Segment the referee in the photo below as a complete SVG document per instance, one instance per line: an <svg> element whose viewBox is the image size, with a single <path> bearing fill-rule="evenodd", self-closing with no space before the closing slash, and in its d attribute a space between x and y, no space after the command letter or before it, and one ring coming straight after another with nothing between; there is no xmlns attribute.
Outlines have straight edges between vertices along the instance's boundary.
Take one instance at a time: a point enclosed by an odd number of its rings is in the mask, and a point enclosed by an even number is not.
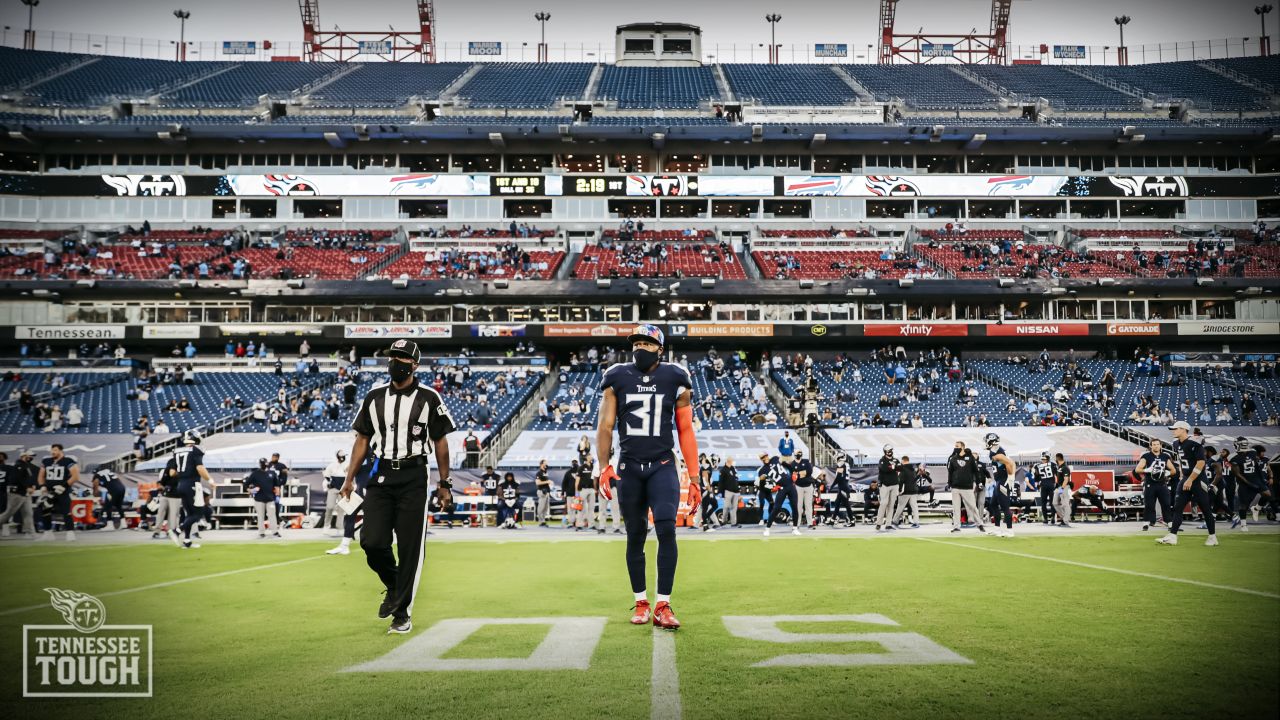
<svg viewBox="0 0 1280 720"><path fill-rule="evenodd" d="M415 341L397 339L388 350L390 383L375 386L366 396L352 426L356 436L341 493L342 497L351 497L357 472L370 452L374 463L362 507L364 519L361 542L368 564L385 586L385 597L377 611L380 618L392 617L388 634L405 634L412 630L411 615L422 571L429 479L428 457L434 447L440 478L436 492L442 501L451 500L448 434L456 428L440 395L433 389L418 382L415 375L421 355ZM393 531L397 541L399 563L391 548Z"/></svg>

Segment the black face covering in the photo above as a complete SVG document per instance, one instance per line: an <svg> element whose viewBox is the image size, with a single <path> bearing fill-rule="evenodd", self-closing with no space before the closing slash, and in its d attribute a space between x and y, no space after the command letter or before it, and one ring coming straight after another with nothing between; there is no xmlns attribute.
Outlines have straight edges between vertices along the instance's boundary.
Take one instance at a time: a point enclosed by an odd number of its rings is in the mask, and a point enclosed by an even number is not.
<svg viewBox="0 0 1280 720"><path fill-rule="evenodd" d="M411 377L413 370L411 363L396 361L392 361L389 365L390 376L392 381L398 384L407 380Z"/></svg>
<svg viewBox="0 0 1280 720"><path fill-rule="evenodd" d="M647 372L657 363L660 358L659 353L642 349L637 349L633 351L634 363L639 370Z"/></svg>

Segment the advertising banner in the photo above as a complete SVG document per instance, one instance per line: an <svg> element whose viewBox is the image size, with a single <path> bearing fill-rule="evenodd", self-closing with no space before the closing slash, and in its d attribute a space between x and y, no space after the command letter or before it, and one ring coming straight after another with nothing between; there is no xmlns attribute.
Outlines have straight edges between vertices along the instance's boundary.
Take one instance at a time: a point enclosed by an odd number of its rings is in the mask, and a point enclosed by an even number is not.
<svg viewBox="0 0 1280 720"><path fill-rule="evenodd" d="M985 325L986 336L1007 337L1040 336L1088 336L1090 326L1086 323L1020 323L1016 324Z"/></svg>
<svg viewBox="0 0 1280 720"><path fill-rule="evenodd" d="M200 326L192 324L164 325L149 325L142 326L142 335L144 339L197 339L200 335Z"/></svg>
<svg viewBox="0 0 1280 720"><path fill-rule="evenodd" d="M490 196L490 177L486 175L460 175L424 173L420 174L394 175L268 174L264 175L226 175L225 179L231 194L244 197L323 196Z"/></svg>
<svg viewBox="0 0 1280 720"><path fill-rule="evenodd" d="M626 195L636 197L659 196L689 196L698 194L698 180L697 176L674 175L627 175L626 180Z"/></svg>
<svg viewBox="0 0 1280 720"><path fill-rule="evenodd" d="M526 325L522 324L516 325L478 324L474 324L470 326L470 333L472 337L487 338L522 337L526 335Z"/></svg>
<svg viewBox="0 0 1280 720"><path fill-rule="evenodd" d="M125 335L125 325L95 325L67 324L65 325L19 325L15 327L15 338L19 340L84 340L123 339Z"/></svg>
<svg viewBox="0 0 1280 720"><path fill-rule="evenodd" d="M677 324L668 325L670 333L673 337L709 338L724 337L772 337L774 333L774 325L767 323L741 323L731 324L711 323Z"/></svg>
<svg viewBox="0 0 1280 720"><path fill-rule="evenodd" d="M764 196L771 196L775 195L774 178L770 176L698 176L697 181L698 194L705 196L733 196L737 197Z"/></svg>
<svg viewBox="0 0 1280 720"><path fill-rule="evenodd" d="M884 337L955 337L968 336L968 325L962 324L907 323L909 324L866 324L862 330L865 336Z"/></svg>
<svg viewBox="0 0 1280 720"><path fill-rule="evenodd" d="M577 445L584 433L593 436L594 429L588 432L580 431L526 431L520 434L501 460L499 468L536 467L541 459L546 459L551 467L565 467L578 458ZM759 454L766 452L775 456L784 430L779 428L736 430L701 430L698 434L699 451L719 455L721 459L732 457L739 468L756 468L760 466ZM796 449L810 455L803 433L790 432Z"/></svg>
<svg viewBox="0 0 1280 720"><path fill-rule="evenodd" d="M1161 331L1161 327L1159 323L1123 322L1111 322L1107 324L1106 332L1108 336L1150 336L1159 335Z"/></svg>
<svg viewBox="0 0 1280 720"><path fill-rule="evenodd" d="M357 324L344 326L344 337L348 339L377 338L450 338L452 334L452 327L447 324L422 324L404 323L402 324Z"/></svg>
<svg viewBox="0 0 1280 720"><path fill-rule="evenodd" d="M1071 470L1071 481L1077 490L1084 486L1090 486L1095 487L1104 492L1115 491L1115 475L1113 470Z"/></svg>
<svg viewBox="0 0 1280 720"><path fill-rule="evenodd" d="M1260 322L1227 320L1217 321L1178 322L1178 335L1228 335L1251 336L1273 336L1280 335L1280 322Z"/></svg>
<svg viewBox="0 0 1280 720"><path fill-rule="evenodd" d="M548 324L543 327L544 337L580 337L603 338L623 338L628 336L634 328L634 324L618 323L569 323L567 324Z"/></svg>

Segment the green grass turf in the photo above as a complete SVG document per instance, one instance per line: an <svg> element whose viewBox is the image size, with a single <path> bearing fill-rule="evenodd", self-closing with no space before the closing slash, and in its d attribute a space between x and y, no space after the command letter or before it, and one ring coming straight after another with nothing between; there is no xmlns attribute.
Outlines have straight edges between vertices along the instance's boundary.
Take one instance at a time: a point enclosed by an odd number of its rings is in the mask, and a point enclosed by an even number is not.
<svg viewBox="0 0 1280 720"><path fill-rule="evenodd" d="M1273 718L1280 701L1280 599L968 549L972 545L1280 594L1280 537L1227 535L1218 549L1205 548L1194 533L1178 548L1157 547L1148 536L943 540L953 546L904 538L683 542L674 605L685 626L675 637L684 718L961 718L980 717ZM416 611L414 638L445 617L605 616L609 619L588 671L339 673L343 668L379 658L409 638L387 636L375 614L380 588L358 549L346 557L319 556L325 543L208 544L190 553L162 544L111 548L0 547L0 612L37 604L41 609L0 615L0 717L85 718L469 718L649 718L652 630L627 625L631 601L620 542L429 543L427 569ZM21 699L21 624L61 624L42 587L59 587L97 594L298 559L305 562L104 597L109 623L155 625L155 697L150 699ZM915 632L973 661L972 665L752 668L756 662L787 653L882 652L877 644L802 643L782 645L730 637L721 615L884 614L901 624L898 629L846 623L793 622L781 626L791 632ZM447 654L448 659L527 656L543 637L538 625L483 628Z"/></svg>

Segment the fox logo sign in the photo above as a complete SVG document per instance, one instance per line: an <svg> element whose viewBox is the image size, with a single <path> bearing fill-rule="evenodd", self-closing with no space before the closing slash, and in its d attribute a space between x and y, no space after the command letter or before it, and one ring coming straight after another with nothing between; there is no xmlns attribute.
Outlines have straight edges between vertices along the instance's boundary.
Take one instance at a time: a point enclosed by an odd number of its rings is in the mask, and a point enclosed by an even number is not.
<svg viewBox="0 0 1280 720"><path fill-rule="evenodd" d="M148 625L106 625L106 608L97 597L71 590L46 588L53 607L67 623L62 625L24 625L23 630L23 697L150 697L152 693L152 627Z"/></svg>

